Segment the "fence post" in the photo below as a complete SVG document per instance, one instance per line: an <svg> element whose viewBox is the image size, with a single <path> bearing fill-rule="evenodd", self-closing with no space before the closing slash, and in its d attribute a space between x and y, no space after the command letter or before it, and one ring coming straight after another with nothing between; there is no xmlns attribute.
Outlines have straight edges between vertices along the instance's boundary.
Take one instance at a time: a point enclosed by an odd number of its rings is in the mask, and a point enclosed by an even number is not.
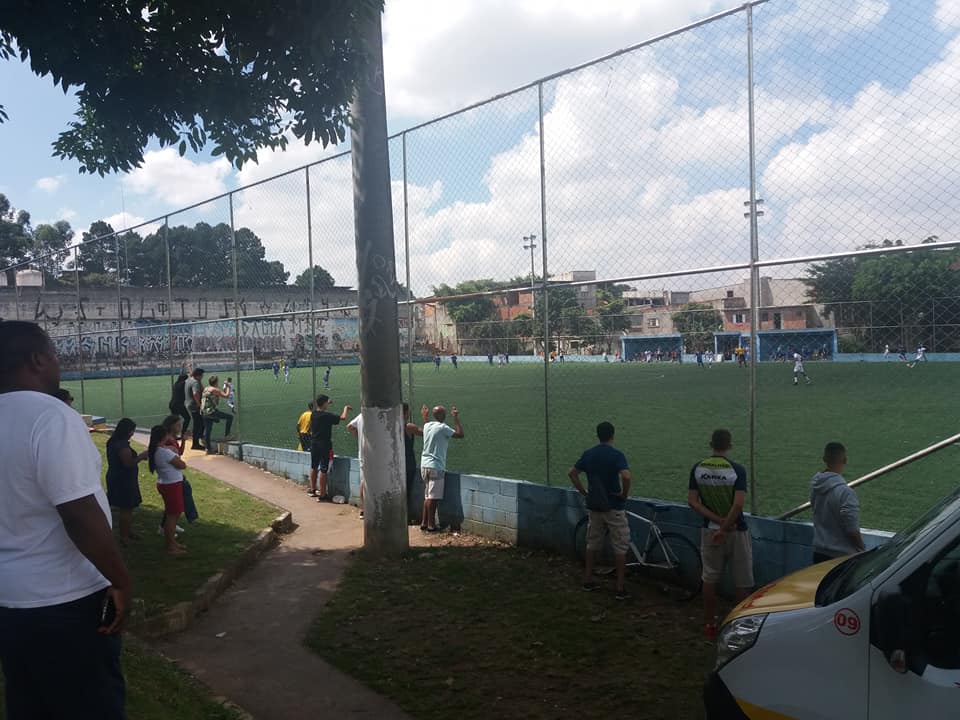
<svg viewBox="0 0 960 720"><path fill-rule="evenodd" d="M230 232L232 267L232 279L235 326L235 361L236 381L234 389L234 413L237 426L236 437L242 441L242 417L241 364L241 339L239 307L238 268L233 199L234 193L230 192L228 196L229 206Z"/></svg>
<svg viewBox="0 0 960 720"><path fill-rule="evenodd" d="M407 401L413 418L414 398L413 350L415 338L414 325L415 317L411 284L408 204L407 155L407 134L405 130L401 135L402 153L403 202L405 266L405 281L407 292L407 321L408 351L407 355L408 371L408 397Z"/></svg>
<svg viewBox="0 0 960 720"><path fill-rule="evenodd" d="M545 171L545 150L543 96L543 82L538 84L539 152L539 164L541 225L542 275L544 339L544 424L545 446L545 481L548 487L551 483L551 458L549 396L549 364L548 360L550 344L549 317L547 243L546 194Z"/></svg>
<svg viewBox="0 0 960 720"><path fill-rule="evenodd" d="M85 382L84 377L85 373L84 366L82 339L82 303L80 293L79 258L79 245L74 248L74 269L76 300L77 345L79 364L81 405L81 413L86 415L85 400Z"/></svg>
<svg viewBox="0 0 960 720"><path fill-rule="evenodd" d="M172 295L172 269L169 242L169 215L164 218L163 234L167 284L167 295L168 317L167 321L168 337L168 350L170 366L171 388L172 394L172 388L175 383L174 374L176 370L174 362L174 347L172 327L173 300Z"/></svg>
<svg viewBox="0 0 960 720"><path fill-rule="evenodd" d="M307 215L309 284L309 297L311 344L311 377L312 387L311 400L317 397L316 367L317 361L316 347L317 343L316 334L315 299L315 280L313 252L312 211L310 179L310 165L305 167ZM304 449L309 451L309 447Z"/></svg>
<svg viewBox="0 0 960 720"><path fill-rule="evenodd" d="M119 233L114 233L115 259L117 266L117 302L118 316L117 339L117 351L120 386L120 413L121 417L126 417L125 408L124 366L123 357L123 349L122 344L123 330L122 326L123 320L122 309L121 276Z"/></svg>
<svg viewBox="0 0 960 720"><path fill-rule="evenodd" d="M750 339L751 361L749 365L749 454L750 508L752 514L757 515L759 505L757 495L757 368L759 360L757 342L757 334L759 319L760 287L759 269L757 263L759 259L758 242L756 179L754 72L753 37L753 5L746 4L747 30L748 104L749 177L750 185L749 211L750 223L750 269L751 303L750 314L751 322Z"/></svg>

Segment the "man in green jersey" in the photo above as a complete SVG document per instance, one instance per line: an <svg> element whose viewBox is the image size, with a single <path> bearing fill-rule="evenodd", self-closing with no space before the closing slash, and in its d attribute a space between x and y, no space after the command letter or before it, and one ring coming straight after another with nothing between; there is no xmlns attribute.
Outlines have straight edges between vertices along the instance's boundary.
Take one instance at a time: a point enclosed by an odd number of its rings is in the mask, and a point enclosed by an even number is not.
<svg viewBox="0 0 960 720"><path fill-rule="evenodd" d="M705 519L701 535L701 544L705 638L715 640L717 633L717 597L716 588L727 565L731 568L738 602L748 595L754 584L751 537L742 513L746 492L746 472L744 466L727 459L732 443L731 433L723 428L713 431L710 443L712 455L697 464L691 469L688 488L688 504Z"/></svg>

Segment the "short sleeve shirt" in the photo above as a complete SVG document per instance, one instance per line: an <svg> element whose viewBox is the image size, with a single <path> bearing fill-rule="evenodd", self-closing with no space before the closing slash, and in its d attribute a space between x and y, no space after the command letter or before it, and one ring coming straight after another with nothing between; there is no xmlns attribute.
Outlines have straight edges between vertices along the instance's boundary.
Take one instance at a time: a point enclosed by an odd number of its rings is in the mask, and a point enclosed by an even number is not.
<svg viewBox="0 0 960 720"><path fill-rule="evenodd" d="M311 414L310 427L310 432L313 444L317 447L322 448L332 448L332 427L340 423L340 417L336 414L325 411L315 411Z"/></svg>
<svg viewBox="0 0 960 720"><path fill-rule="evenodd" d="M746 471L744 467L721 456L711 456L698 463L691 469L688 488L698 492L701 502L714 513L725 518L732 508L736 491L746 491ZM736 527L738 531L748 530L742 512L737 520ZM709 527L711 522L704 518L704 527Z"/></svg>
<svg viewBox="0 0 960 720"><path fill-rule="evenodd" d="M157 484L173 484L183 481L183 474L181 470L173 466L172 461L179 457L178 453L167 447L160 446L156 449L154 457L154 462L157 474Z"/></svg>
<svg viewBox="0 0 960 720"><path fill-rule="evenodd" d="M445 470L447 452L450 438L455 434L455 430L444 423L432 421L426 423L423 428L423 446L421 456L421 468Z"/></svg>
<svg viewBox="0 0 960 720"><path fill-rule="evenodd" d="M623 453L610 445L601 443L585 451L574 465L576 469L586 474L588 482L588 489L586 503L588 509L597 511L622 510L625 506L625 500L619 495L623 492L620 477L620 472L628 469L627 459Z"/></svg>
<svg viewBox="0 0 960 720"><path fill-rule="evenodd" d="M3 460L2 486L3 496L0 505L0 607L19 608L45 607L84 598L110 584L77 548L69 537L56 507L92 495L96 500L108 524L112 521L107 499L101 483L101 458L80 415L56 398L39 392L19 391L0 394L0 420L4 428L0 436L0 456Z"/></svg>
<svg viewBox="0 0 960 720"><path fill-rule="evenodd" d="M363 455L361 447L363 431L363 419L362 414L359 414L349 422L347 426L349 428L356 428L358 435L358 461L360 468L363 468Z"/></svg>
<svg viewBox="0 0 960 720"><path fill-rule="evenodd" d="M190 377L186 382L184 386L184 399L185 405L188 410L195 411L199 410L199 406L194 397L194 392L196 392L198 396L202 394L202 388L200 382L195 377Z"/></svg>

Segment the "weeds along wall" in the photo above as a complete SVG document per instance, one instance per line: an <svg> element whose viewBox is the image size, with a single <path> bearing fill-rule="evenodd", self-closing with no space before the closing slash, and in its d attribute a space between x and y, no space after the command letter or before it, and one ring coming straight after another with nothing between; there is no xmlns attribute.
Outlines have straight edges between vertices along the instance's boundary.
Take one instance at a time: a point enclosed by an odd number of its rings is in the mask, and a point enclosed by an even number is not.
<svg viewBox="0 0 960 720"><path fill-rule="evenodd" d="M946 436L944 397L896 362L900 355L950 359L960 350L960 266L955 129L960 123L960 14L948 3L771 0L747 4L398 133L390 141L397 282L384 296L399 303L405 398L413 404L461 404L470 427L462 469L558 485L601 418L618 425L618 441L644 470L645 494L681 499L687 466L705 452L710 430L727 425L734 431L736 453L750 471L750 508L770 515L802 501L826 440L847 440L853 469L866 471ZM120 231L96 222L75 247L38 250L0 273L0 317L36 320L51 333L83 411L147 424L163 417L173 378L184 365L201 363L234 380L238 405L237 433L243 441L293 448L296 416L319 391L357 406L358 316L350 154L342 151L276 177L245 168L237 190ZM879 484L863 491L865 508L892 526L902 486ZM946 466L933 460L909 480L913 496L930 502L945 489ZM791 384L795 354L803 358L811 390ZM712 364L713 381L695 375L698 357ZM453 371L452 355L480 358ZM282 366L290 366L293 388L284 388ZM878 362L832 363L848 357Z"/></svg>

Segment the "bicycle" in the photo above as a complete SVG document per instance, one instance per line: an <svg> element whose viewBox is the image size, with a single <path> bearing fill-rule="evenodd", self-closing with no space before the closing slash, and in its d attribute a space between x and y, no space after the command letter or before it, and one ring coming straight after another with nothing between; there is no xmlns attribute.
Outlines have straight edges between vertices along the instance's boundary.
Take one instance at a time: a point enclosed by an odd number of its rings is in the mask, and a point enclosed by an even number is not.
<svg viewBox="0 0 960 720"><path fill-rule="evenodd" d="M700 593L702 585L702 562L699 550L695 544L685 537L677 533L661 531L656 522L659 513L669 511L672 506L660 504L650 504L654 515L650 519L629 510L625 511L630 525L630 541L627 553L627 570L644 571L653 577L667 582L669 586L663 589L677 601L689 601ZM587 530L589 517L585 515L574 528L574 546L581 560L585 559ZM598 560L613 560L608 537L604 537L604 546L598 554ZM637 520L645 526L646 536L642 544L639 530L631 520Z"/></svg>

